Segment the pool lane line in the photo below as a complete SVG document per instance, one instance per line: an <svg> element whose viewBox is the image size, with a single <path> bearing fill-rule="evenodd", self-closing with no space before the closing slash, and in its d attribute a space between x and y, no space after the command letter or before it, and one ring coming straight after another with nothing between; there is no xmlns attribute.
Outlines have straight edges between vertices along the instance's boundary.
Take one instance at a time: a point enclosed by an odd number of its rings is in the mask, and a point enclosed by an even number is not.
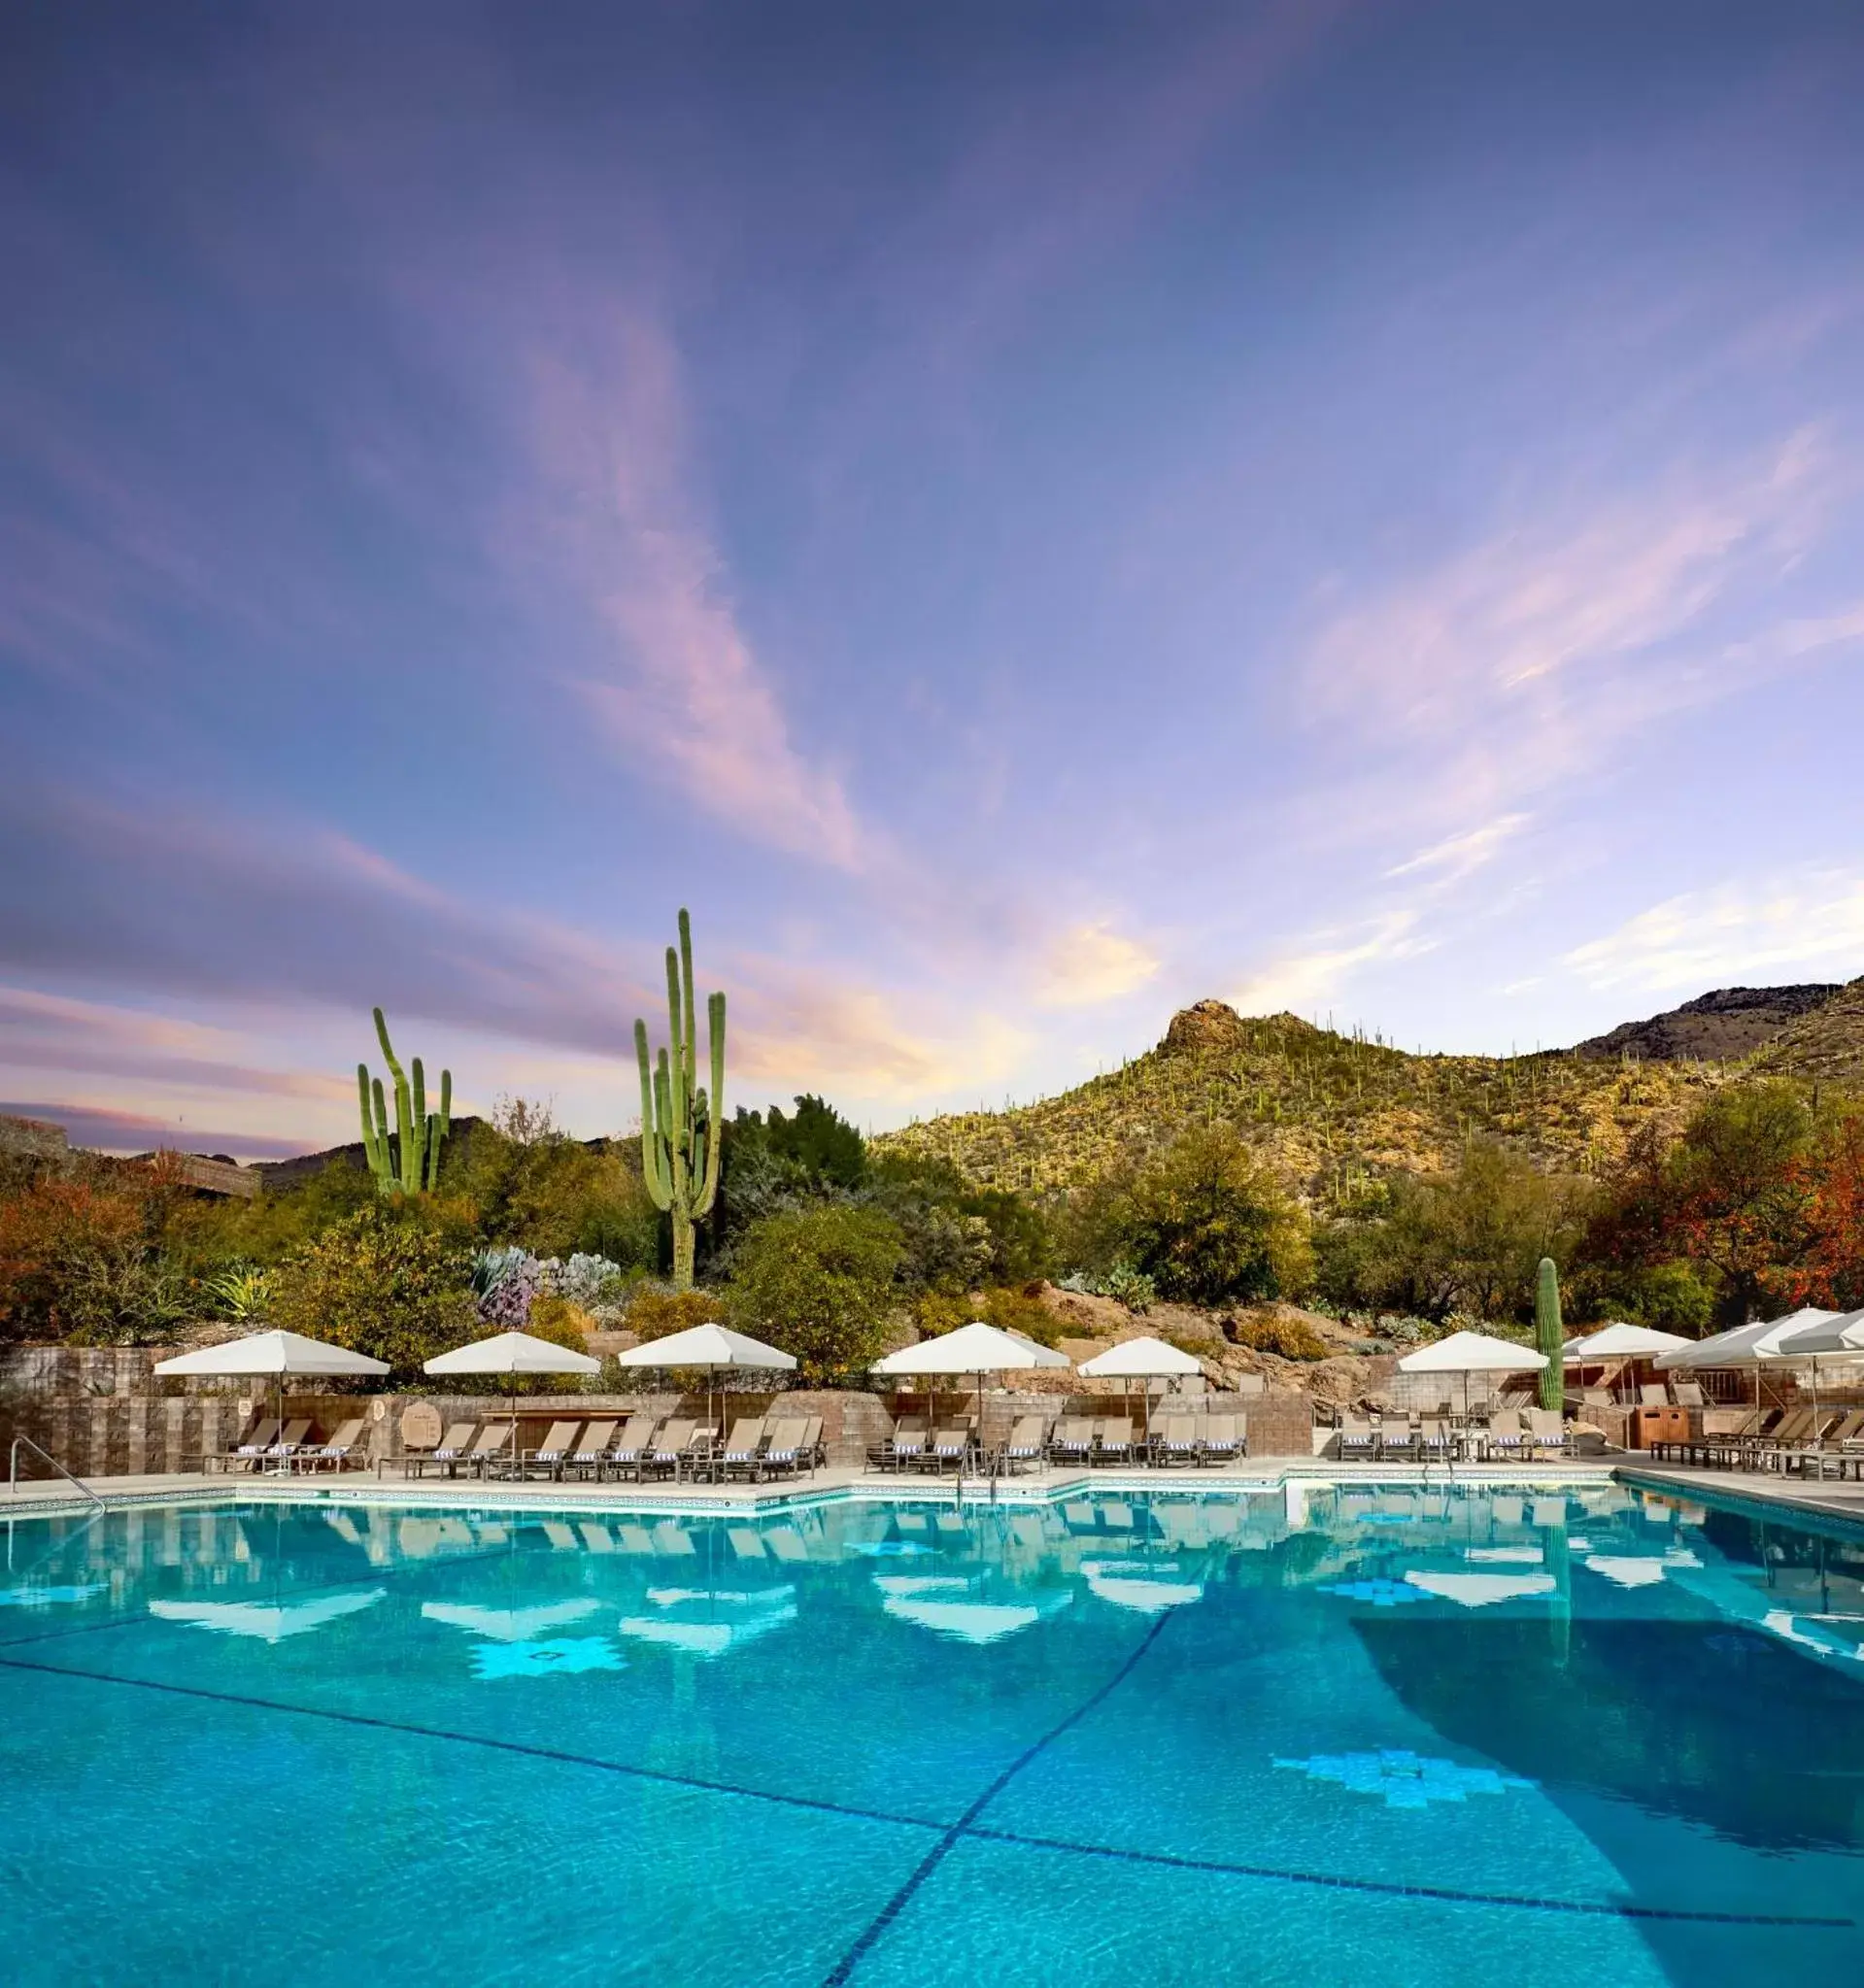
<svg viewBox="0 0 1864 1988"><path fill-rule="evenodd" d="M1850 1917L1724 1911L1642 1905L1627 1902L1587 1902L1501 1893L1485 1893L1396 1880L1381 1880L1079 1842L972 1825L966 1833L979 1840L1197 1872L1409 1899L1619 1919L1830 1930L1854 1930L1858 1922Z"/></svg>
<svg viewBox="0 0 1864 1988"><path fill-rule="evenodd" d="M308 1706L160 1681L101 1673L0 1656L0 1668L135 1689L493 1750L553 1764L574 1766L661 1785L901 1828L940 1832L941 1842L908 1884L916 1891L957 1840L966 1836L983 1841L1191 1871L1375 1895L1588 1916L1824 1930L1855 1930L1853 1918L1789 1914L1733 1913L1467 1891L1049 1838L980 1825L975 1814L1015 1773L1110 1693L1144 1653L1144 1644L1097 1696L1017 1760L956 1824L690 1776L491 1736L423 1726L331 1708ZM889 1924L908 1899L900 1896L887 1916Z"/></svg>
<svg viewBox="0 0 1864 1988"><path fill-rule="evenodd" d="M1169 1619L1169 1613L1159 1615L1118 1669L1063 1720L1017 1755L946 1831L824 1978L823 1988L842 1988L867 1954L960 1840L973 1833L977 1817L1019 1773L1102 1703L1126 1680L1154 1644Z"/></svg>
<svg viewBox="0 0 1864 1988"><path fill-rule="evenodd" d="M159 1680L97 1672L0 1656L0 1668L148 1691L197 1701L330 1722L352 1727L482 1748L553 1764L581 1767L642 1781L864 1821L932 1832L948 1827L935 1819L885 1812L820 1799L685 1775L485 1735L419 1725L333 1707L306 1705Z"/></svg>

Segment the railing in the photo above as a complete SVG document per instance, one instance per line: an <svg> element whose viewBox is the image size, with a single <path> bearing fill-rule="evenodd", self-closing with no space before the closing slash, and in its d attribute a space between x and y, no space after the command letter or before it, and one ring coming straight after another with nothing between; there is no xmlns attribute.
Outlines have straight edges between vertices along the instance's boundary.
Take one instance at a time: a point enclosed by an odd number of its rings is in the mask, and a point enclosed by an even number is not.
<svg viewBox="0 0 1864 1988"><path fill-rule="evenodd" d="M105 1502L89 1486L67 1469L62 1464L29 1436L17 1433L12 1442L10 1458L9 1487L10 1497L17 1497L18 1486L17 1466L20 1448L24 1447L32 1452L76 1487L101 1511L107 1509Z"/></svg>

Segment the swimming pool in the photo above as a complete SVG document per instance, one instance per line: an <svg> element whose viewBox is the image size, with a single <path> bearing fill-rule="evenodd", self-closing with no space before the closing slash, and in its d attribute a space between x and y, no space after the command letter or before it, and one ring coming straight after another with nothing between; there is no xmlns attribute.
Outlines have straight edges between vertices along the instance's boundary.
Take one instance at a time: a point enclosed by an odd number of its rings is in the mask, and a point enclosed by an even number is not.
<svg viewBox="0 0 1864 1988"><path fill-rule="evenodd" d="M999 1507L840 1499L757 1518L446 1512L336 1501L158 1508L11 1525L0 1591L0 1916L11 1982L228 1980L283 1971L302 1980L796 1982L1480 1981L1565 1971L1614 1984L1864 1977L1864 1542L1604 1486L1509 1492L1294 1487L1260 1496L1101 1496Z"/></svg>

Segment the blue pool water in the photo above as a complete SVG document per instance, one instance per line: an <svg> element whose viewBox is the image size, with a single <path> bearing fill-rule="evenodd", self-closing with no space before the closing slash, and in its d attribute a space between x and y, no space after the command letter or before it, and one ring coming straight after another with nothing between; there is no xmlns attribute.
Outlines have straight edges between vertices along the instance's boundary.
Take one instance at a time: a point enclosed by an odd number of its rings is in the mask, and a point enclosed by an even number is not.
<svg viewBox="0 0 1864 1988"><path fill-rule="evenodd" d="M1267 1982L1490 1983L1524 1973L1633 1984L1864 1979L1864 1542L1604 1487L1509 1493L1382 1490L1110 1497L981 1509L841 1499L757 1519L424 1512L337 1501L165 1509L10 1525L0 1589L0 1970L11 1983L390 1979L423 1982Z"/></svg>

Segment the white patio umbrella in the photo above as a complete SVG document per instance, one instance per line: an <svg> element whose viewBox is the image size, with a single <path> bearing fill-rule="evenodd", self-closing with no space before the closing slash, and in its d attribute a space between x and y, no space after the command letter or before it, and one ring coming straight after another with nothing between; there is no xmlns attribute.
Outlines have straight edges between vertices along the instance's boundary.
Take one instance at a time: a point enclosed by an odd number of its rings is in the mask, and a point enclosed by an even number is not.
<svg viewBox="0 0 1864 1988"><path fill-rule="evenodd" d="M1694 1343L1682 1336L1629 1323L1610 1323L1587 1334L1571 1339L1563 1346L1563 1362L1565 1365L1584 1365L1611 1359L1650 1359Z"/></svg>
<svg viewBox="0 0 1864 1988"><path fill-rule="evenodd" d="M1782 1355L1795 1361L1809 1359L1812 1366L1814 1414L1817 1410L1819 1362L1821 1358L1843 1364L1864 1361L1864 1310L1833 1316L1789 1333L1781 1343Z"/></svg>
<svg viewBox="0 0 1864 1988"><path fill-rule="evenodd" d="M1077 1371L1089 1377L1152 1378L1174 1378L1203 1372L1202 1363L1194 1356L1152 1335L1143 1335L1120 1343L1081 1364ZM1149 1454L1149 1388L1143 1396L1145 1435Z"/></svg>
<svg viewBox="0 0 1864 1988"><path fill-rule="evenodd" d="M1763 1365L1789 1364L1797 1357L1789 1352L1785 1343L1804 1331L1831 1322L1843 1315L1808 1306L1777 1320L1752 1322L1688 1344L1682 1348L1657 1358L1653 1365L1667 1371L1752 1367L1756 1414L1761 1406L1760 1371Z"/></svg>
<svg viewBox="0 0 1864 1988"><path fill-rule="evenodd" d="M715 1372L735 1369L795 1370L796 1358L751 1336L710 1322L635 1347L616 1356L618 1365L632 1367L699 1368L707 1370L709 1410Z"/></svg>
<svg viewBox="0 0 1864 1988"><path fill-rule="evenodd" d="M1067 1356L1016 1332L974 1321L948 1333L898 1351L876 1362L871 1369L875 1374L926 1377L943 1375L974 1376L977 1384L979 1435L981 1439L983 1417L983 1387L986 1374L1070 1366Z"/></svg>
<svg viewBox="0 0 1864 1988"><path fill-rule="evenodd" d="M1468 1377L1471 1373L1503 1374L1538 1371L1549 1365L1547 1356L1525 1346L1469 1331L1459 1331L1399 1359L1398 1369L1409 1373L1456 1373L1462 1376L1465 1417L1468 1412Z"/></svg>
<svg viewBox="0 0 1864 1988"><path fill-rule="evenodd" d="M152 1371L165 1377L205 1377L270 1376L275 1379L279 1419L283 1423L283 1382L286 1375L325 1377L389 1374L390 1365L343 1348L282 1330L271 1330L158 1362Z"/></svg>
<svg viewBox="0 0 1864 1988"><path fill-rule="evenodd" d="M435 1376L500 1374L508 1376L573 1373L593 1374L601 1371L601 1363L594 1358L520 1331L510 1331L446 1352L424 1363L424 1371ZM512 1453L515 1461L517 1446L515 1388L508 1392Z"/></svg>

